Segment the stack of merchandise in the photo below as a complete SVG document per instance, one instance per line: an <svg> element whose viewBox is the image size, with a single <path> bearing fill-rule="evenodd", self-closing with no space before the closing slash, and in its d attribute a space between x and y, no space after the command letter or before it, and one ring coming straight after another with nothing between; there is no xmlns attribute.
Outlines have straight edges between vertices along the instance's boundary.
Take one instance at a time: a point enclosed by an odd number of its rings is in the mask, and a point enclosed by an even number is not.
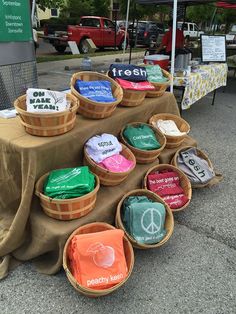
<svg viewBox="0 0 236 314"><path fill-rule="evenodd" d="M147 178L147 183L148 189L160 196L168 204L171 209L177 209L183 207L189 200L184 193L184 191L180 185L180 180L178 175L175 171L171 170L161 170L163 171L159 171L149 174Z"/></svg>
<svg viewBox="0 0 236 314"><path fill-rule="evenodd" d="M70 263L70 268L73 276L80 285L87 288L99 290L103 289L107 289L123 281L127 276L128 272L124 250L123 243L124 231L117 229L110 230L93 233L75 235L72 239L68 248L68 255Z"/></svg>
<svg viewBox="0 0 236 314"><path fill-rule="evenodd" d="M95 184L95 178L93 174L89 170L87 166L83 166L81 167L61 169L51 171L44 185L44 194L50 198L61 199L69 199L79 197L89 193L94 190Z"/></svg>
<svg viewBox="0 0 236 314"><path fill-rule="evenodd" d="M161 67L158 65L147 65L145 67L147 74L147 79L149 82L158 83L164 83L168 81L168 80L163 74Z"/></svg>
<svg viewBox="0 0 236 314"><path fill-rule="evenodd" d="M161 145L158 141L152 128L147 125L143 124L141 124L137 126L133 126L129 125L124 129L123 134L124 137L130 145L138 149L145 150L154 150L158 149L162 146Z"/></svg>
<svg viewBox="0 0 236 314"><path fill-rule="evenodd" d="M164 205L158 202L154 202L146 196L130 196L124 200L123 205L122 216L123 223L127 232L133 238L138 242L144 244L154 244L159 242L166 236L166 231L164 227L165 223L166 211Z"/></svg>
<svg viewBox="0 0 236 314"><path fill-rule="evenodd" d="M87 153L92 160L96 162L99 166L108 170L112 172L126 172L134 167L134 162L125 158L120 152L122 151L122 146L114 135L105 133L103 134L94 136L87 141L85 145Z"/></svg>
<svg viewBox="0 0 236 314"><path fill-rule="evenodd" d="M206 160L198 156L196 149L196 148L193 147L186 150L180 152L177 159L178 166L187 176L192 184L205 184L209 182L215 175L213 169L209 167L209 165Z"/></svg>
<svg viewBox="0 0 236 314"><path fill-rule="evenodd" d="M116 80L120 85L123 89L127 90L146 91L155 90L154 86L148 82L146 69L143 67L133 65L129 64L111 64L110 67L109 72L109 76Z"/></svg>
<svg viewBox="0 0 236 314"><path fill-rule="evenodd" d="M186 132L181 132L178 128L175 122L176 121L170 120L164 120L160 119L156 121L155 126L164 134L170 136L179 136L186 135Z"/></svg>
<svg viewBox="0 0 236 314"><path fill-rule="evenodd" d="M111 82L109 81L102 80L94 81L86 81L80 80L78 79L75 84L75 89L84 97L96 102L113 102L117 100L117 99L113 97L112 90Z"/></svg>

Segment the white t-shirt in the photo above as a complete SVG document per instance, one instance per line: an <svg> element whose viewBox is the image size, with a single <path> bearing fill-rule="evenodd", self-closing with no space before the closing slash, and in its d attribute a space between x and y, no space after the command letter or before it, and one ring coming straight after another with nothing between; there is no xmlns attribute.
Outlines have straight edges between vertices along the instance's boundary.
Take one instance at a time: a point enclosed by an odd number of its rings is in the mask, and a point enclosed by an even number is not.
<svg viewBox="0 0 236 314"><path fill-rule="evenodd" d="M122 151L122 146L114 135L105 133L103 134L94 136L87 141L85 145L86 147L86 151L90 157L91 158L97 163L101 162L106 158L111 156L117 154Z"/></svg>
<svg viewBox="0 0 236 314"><path fill-rule="evenodd" d="M167 135L172 136L179 136L184 135L187 133L185 132L181 132L178 128L176 124L173 120L163 120L159 119L161 120L157 120L156 125L156 127L160 129L161 132Z"/></svg>

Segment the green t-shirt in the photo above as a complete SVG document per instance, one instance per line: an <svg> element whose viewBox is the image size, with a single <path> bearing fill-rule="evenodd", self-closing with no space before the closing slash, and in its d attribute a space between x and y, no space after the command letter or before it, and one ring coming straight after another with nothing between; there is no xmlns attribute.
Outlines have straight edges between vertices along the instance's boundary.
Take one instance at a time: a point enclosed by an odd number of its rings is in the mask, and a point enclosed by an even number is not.
<svg viewBox="0 0 236 314"><path fill-rule="evenodd" d="M152 150L159 149L161 146L157 139L153 130L148 126L144 124L142 124L136 127L130 126L126 127L123 133L123 135L130 145L136 148L143 150Z"/></svg>
<svg viewBox="0 0 236 314"><path fill-rule="evenodd" d="M78 197L86 194L90 192L94 189L95 183L95 178L93 174L89 170L87 166L81 167L61 169L51 171L49 175L47 180L44 185L44 194L52 198L61 199L65 199Z"/></svg>

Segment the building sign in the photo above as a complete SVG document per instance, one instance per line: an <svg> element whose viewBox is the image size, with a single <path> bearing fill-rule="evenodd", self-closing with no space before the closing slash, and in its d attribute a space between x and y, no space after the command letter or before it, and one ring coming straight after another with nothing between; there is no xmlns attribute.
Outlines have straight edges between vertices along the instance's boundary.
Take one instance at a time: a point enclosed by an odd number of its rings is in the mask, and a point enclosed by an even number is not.
<svg viewBox="0 0 236 314"><path fill-rule="evenodd" d="M28 41L32 40L32 30L30 18L29 1L27 0L0 0L0 42L9 42L24 41Z"/></svg>

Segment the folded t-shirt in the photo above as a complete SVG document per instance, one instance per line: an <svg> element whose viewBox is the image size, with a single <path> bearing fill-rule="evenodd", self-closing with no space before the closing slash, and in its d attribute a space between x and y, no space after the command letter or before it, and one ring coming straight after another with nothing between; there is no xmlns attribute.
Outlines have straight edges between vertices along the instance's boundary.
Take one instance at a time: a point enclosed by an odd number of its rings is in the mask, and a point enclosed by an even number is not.
<svg viewBox="0 0 236 314"><path fill-rule="evenodd" d="M91 100L98 102L112 102L116 101L116 97L113 97L111 85L111 82L107 81L97 80L99 81L87 81L77 80L74 87L81 95Z"/></svg>
<svg viewBox="0 0 236 314"><path fill-rule="evenodd" d="M78 283L87 288L100 290L102 289L106 289L115 285L124 280L127 276L127 267L123 244L124 232L118 228L113 230L108 230L99 232L76 235L72 238L68 250L68 255L70 263L70 267L72 274Z"/></svg>
<svg viewBox="0 0 236 314"><path fill-rule="evenodd" d="M158 65L149 65L145 67L147 72L147 78L149 82L166 82L168 79L165 77L164 76L161 67Z"/></svg>
<svg viewBox="0 0 236 314"><path fill-rule="evenodd" d="M117 78L116 80L123 89L131 90L146 91L151 90L155 90L155 87L153 85L146 81L138 82L133 82Z"/></svg>
<svg viewBox="0 0 236 314"><path fill-rule="evenodd" d="M197 153L196 148L192 147L184 151L181 151L177 158L178 166L188 177L192 184L204 184L210 181L215 175L214 171L209 166L209 165L206 160L198 156Z"/></svg>
<svg viewBox="0 0 236 314"><path fill-rule="evenodd" d="M147 73L145 68L143 67L138 66L129 64L112 64L110 65L109 74L110 76L115 79L118 78L125 80L136 82L147 81Z"/></svg>
<svg viewBox="0 0 236 314"><path fill-rule="evenodd" d="M161 146L157 139L155 134L153 130L148 126L144 124L140 125L136 127L132 126L127 126L124 131L123 134L128 143L134 147L144 150L152 150L159 149Z"/></svg>
<svg viewBox="0 0 236 314"><path fill-rule="evenodd" d="M112 172L126 172L130 170L134 166L134 162L125 158L123 155L119 154L115 154L103 160L99 165L100 166Z"/></svg>
<svg viewBox="0 0 236 314"><path fill-rule="evenodd" d="M160 119L156 121L156 125L155 126L160 129L160 131L166 135L173 136L179 136L186 135L186 132L181 132L178 128L176 124L173 120L164 120Z"/></svg>
<svg viewBox="0 0 236 314"><path fill-rule="evenodd" d="M97 163L98 163L102 162L105 158L109 157L122 151L122 146L114 135L105 133L101 134L103 135L98 135L94 136L87 141L85 145L86 149L86 151L90 157L91 158Z"/></svg>

